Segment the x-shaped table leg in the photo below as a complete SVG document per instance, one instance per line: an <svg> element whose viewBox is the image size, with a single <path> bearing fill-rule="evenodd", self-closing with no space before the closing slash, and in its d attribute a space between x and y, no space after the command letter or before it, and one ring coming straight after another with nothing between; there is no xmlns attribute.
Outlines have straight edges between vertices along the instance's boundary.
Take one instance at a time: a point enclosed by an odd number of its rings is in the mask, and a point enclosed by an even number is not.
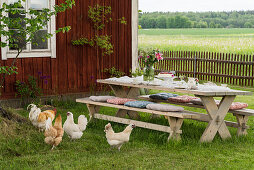
<svg viewBox="0 0 254 170"><path fill-rule="evenodd" d="M248 125L247 127L248 116L242 115L235 115L238 123L238 129L237 134L238 136L247 135L247 133Z"/></svg>
<svg viewBox="0 0 254 170"><path fill-rule="evenodd" d="M210 120L208 125L203 134L200 140L202 142L211 142L214 138L217 132L218 132L222 139L230 138L231 136L229 131L224 121L224 119L228 111L230 106L234 100L236 96L224 96L220 103L219 107L218 108L213 97L207 96L199 96L201 99L206 109L209 116L210 116Z"/></svg>
<svg viewBox="0 0 254 170"><path fill-rule="evenodd" d="M139 88L136 88L132 87L127 90L124 89L123 86L115 85L110 85L110 86L112 89L116 97L126 98L137 99L140 93L140 92ZM117 117L122 117L122 118L126 116L126 114L128 114L130 118L135 119L139 119L140 117L137 112L133 111L129 111L121 109L119 109L116 114Z"/></svg>

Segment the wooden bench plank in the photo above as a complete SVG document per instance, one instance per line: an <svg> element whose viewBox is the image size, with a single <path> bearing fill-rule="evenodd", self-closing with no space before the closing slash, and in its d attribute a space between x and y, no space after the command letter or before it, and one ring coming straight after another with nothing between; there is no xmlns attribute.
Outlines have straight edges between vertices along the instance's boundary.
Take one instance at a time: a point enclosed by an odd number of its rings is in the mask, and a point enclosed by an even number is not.
<svg viewBox="0 0 254 170"><path fill-rule="evenodd" d="M139 99L146 100L153 102L159 103L157 102L167 103L179 105L184 106L199 108L205 109L204 106L200 105L196 105L192 103L184 103L174 102L166 100L161 100L153 99L149 98L149 95L142 95L144 96L139 96ZM238 110L229 110L228 112L230 113L249 116L254 116L254 110L250 109L240 109Z"/></svg>
<svg viewBox="0 0 254 170"><path fill-rule="evenodd" d="M199 119L192 118L192 120L196 120L204 122L209 122L210 120L209 116L206 114L202 114L202 117L201 115ZM230 127L236 128L240 127L239 126L237 122L233 122L224 120L225 124ZM249 127L250 126L246 126L247 130ZM202 113L198 113L196 114L200 114Z"/></svg>
<svg viewBox="0 0 254 170"><path fill-rule="evenodd" d="M252 109L241 109L237 110L229 110L230 113L241 115L250 116L254 116L254 110Z"/></svg>
<svg viewBox="0 0 254 170"><path fill-rule="evenodd" d="M171 133L172 133L172 131L170 127L168 126L159 125L145 122L139 121L123 118L116 117L107 115L97 114L98 113L94 114L94 118L105 120L106 120L119 123L126 124L127 124L127 125L132 123L136 125L134 126L150 129L164 132Z"/></svg>

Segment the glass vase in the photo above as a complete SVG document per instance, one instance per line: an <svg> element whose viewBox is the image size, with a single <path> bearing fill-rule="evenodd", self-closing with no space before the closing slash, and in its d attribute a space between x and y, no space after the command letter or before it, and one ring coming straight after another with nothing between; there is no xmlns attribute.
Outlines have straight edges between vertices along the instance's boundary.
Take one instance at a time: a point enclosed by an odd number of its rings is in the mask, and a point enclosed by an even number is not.
<svg viewBox="0 0 254 170"><path fill-rule="evenodd" d="M154 67L152 66L147 66L144 68L143 75L143 80L146 81L153 81L154 79Z"/></svg>

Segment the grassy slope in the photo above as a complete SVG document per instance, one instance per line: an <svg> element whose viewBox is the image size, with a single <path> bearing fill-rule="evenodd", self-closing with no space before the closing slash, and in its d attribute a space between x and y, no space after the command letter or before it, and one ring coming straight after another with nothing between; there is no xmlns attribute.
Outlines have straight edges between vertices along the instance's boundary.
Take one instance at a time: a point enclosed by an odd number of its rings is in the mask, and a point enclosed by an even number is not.
<svg viewBox="0 0 254 170"><path fill-rule="evenodd" d="M105 135L103 131L106 121L98 120L96 122L90 123L81 140L70 141L65 134L62 143L54 151L50 151L51 147L43 143L44 138L43 134L38 132L35 128L30 125L26 125L12 124L9 130L9 136L0 119L0 165L1 169L37 168L44 169L52 168L75 169L133 169L222 169L254 169L254 149L253 145L254 141L253 130L254 120L252 117L249 121L250 129L248 130L249 136L238 138L236 136L236 129L229 128L233 138L223 142L217 135L213 143L203 144L199 143L199 139L205 129L206 123L188 120L185 120L182 128L183 132L182 137L182 141L178 142L171 141L167 143L168 134L160 132L139 128L134 129L129 143L123 145L121 152L114 150L110 150L105 138ZM63 120L67 119L65 115L66 111L71 111L75 114L76 120L79 114L87 114L87 108L82 104L78 104L70 102L63 105L58 105L58 110L63 116ZM254 109L253 96L240 96L235 100L250 103L250 108ZM148 115L142 113L142 120L154 122L167 125L167 121L163 117L159 119L150 120ZM105 114L113 114L116 109L103 108L101 112ZM113 123L113 128L117 131L123 130L125 126L119 124ZM18 112L25 117L28 117L28 112L24 110ZM228 120L235 120L230 114L227 117ZM200 109L190 109L197 111L204 111ZM247 89L253 91L254 89Z"/></svg>
<svg viewBox="0 0 254 170"><path fill-rule="evenodd" d="M217 52L221 52L241 54L249 54L253 55L254 53L253 49L254 45L254 29L150 29L144 30L140 29L139 32L139 48L158 48L161 50L186 51L200 51Z"/></svg>

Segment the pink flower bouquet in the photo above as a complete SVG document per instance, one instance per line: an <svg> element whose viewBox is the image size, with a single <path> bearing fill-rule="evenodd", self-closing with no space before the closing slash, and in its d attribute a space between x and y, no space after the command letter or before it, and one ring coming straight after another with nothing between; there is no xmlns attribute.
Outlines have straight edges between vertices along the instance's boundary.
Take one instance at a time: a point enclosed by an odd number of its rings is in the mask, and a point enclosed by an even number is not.
<svg viewBox="0 0 254 170"><path fill-rule="evenodd" d="M162 53L157 50L154 50L150 51L143 51L141 52L141 56L138 58L142 60L144 65L145 65L145 68L143 72L143 80L146 81L150 81L154 80L154 70L153 66L155 62L156 64L159 60L163 60Z"/></svg>
<svg viewBox="0 0 254 170"><path fill-rule="evenodd" d="M162 54L163 56L163 54L157 50L154 50L150 51L142 51L140 57L139 55L139 59L141 59L145 65L146 67L150 67L154 65L155 62L156 64L159 60L163 60Z"/></svg>

